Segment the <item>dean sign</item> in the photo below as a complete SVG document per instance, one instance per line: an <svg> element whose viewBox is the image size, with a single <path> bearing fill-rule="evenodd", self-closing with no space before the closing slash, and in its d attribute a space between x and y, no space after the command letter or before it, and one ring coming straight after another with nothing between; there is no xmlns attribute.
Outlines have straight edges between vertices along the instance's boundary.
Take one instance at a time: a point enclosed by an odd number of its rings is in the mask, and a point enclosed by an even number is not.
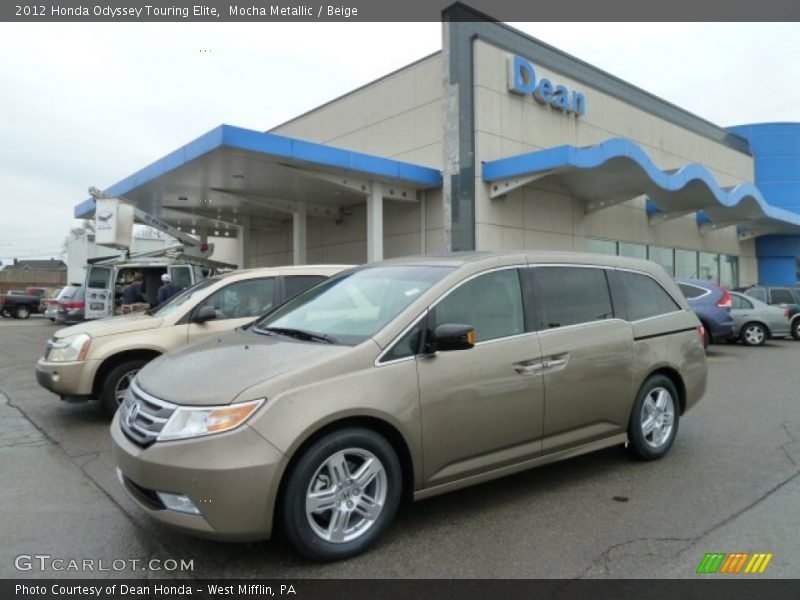
<svg viewBox="0 0 800 600"><path fill-rule="evenodd" d="M538 79L533 65L525 59L518 56L508 56L508 87L510 92L521 95L532 95L539 103L550 106L555 109L578 116L586 115L586 98L583 93L569 89L565 86L555 84L546 78Z"/></svg>

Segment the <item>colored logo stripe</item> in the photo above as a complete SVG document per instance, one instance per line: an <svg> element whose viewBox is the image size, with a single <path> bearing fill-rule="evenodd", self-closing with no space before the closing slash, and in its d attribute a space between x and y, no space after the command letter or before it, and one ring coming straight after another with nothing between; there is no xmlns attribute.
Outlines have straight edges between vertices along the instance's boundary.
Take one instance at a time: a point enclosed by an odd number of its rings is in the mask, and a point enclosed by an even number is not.
<svg viewBox="0 0 800 600"><path fill-rule="evenodd" d="M763 573L774 555L771 553L767 554L757 553L752 558L745 569L745 573Z"/></svg>
<svg viewBox="0 0 800 600"><path fill-rule="evenodd" d="M716 573L726 555L725 553L707 553L697 569L696 573Z"/></svg>
<svg viewBox="0 0 800 600"><path fill-rule="evenodd" d="M754 553L738 552L729 554L723 553L706 553L696 571L697 573L710 574L718 573L725 574L738 574L742 572L749 574L759 574L764 572L767 566L773 557L773 553Z"/></svg>

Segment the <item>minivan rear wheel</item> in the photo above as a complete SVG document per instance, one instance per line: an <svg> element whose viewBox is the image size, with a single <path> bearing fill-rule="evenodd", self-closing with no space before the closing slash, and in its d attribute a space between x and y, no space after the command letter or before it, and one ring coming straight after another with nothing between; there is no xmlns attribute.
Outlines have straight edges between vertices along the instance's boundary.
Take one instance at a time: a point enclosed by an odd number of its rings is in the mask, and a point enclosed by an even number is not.
<svg viewBox="0 0 800 600"><path fill-rule="evenodd" d="M679 418L679 396L675 386L669 378L663 375L653 375L644 382L636 398L628 429L629 449L634 456L643 460L654 460L663 457L670 449L677 434Z"/></svg>
<svg viewBox="0 0 800 600"><path fill-rule="evenodd" d="M310 559L320 561L334 561L357 555L375 543L392 522L400 502L402 489L402 474L397 454L387 440L372 430L361 428L348 428L329 433L315 442L302 453L287 479L281 506L283 527L290 542L298 552Z"/></svg>
<svg viewBox="0 0 800 600"><path fill-rule="evenodd" d="M104 409L110 416L114 415L121 404L128 389L136 374L148 361L140 359L133 359L122 362L109 371L104 380L101 388L100 399L103 404Z"/></svg>

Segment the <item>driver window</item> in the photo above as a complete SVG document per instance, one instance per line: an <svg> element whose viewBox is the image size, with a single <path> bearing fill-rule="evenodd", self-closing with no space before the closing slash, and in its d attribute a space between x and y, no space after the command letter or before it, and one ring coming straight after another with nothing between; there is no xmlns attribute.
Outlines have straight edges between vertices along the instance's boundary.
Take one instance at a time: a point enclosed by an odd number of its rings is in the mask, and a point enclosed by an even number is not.
<svg viewBox="0 0 800 600"><path fill-rule="evenodd" d="M205 306L213 306L218 320L238 318L254 318L264 314L273 308L274 298L274 288L275 282L274 278L266 278L236 282L218 291L197 306L198 311Z"/></svg>
<svg viewBox="0 0 800 600"><path fill-rule="evenodd" d="M479 276L458 287L435 307L435 325L446 323L469 325L475 329L478 342L521 334L524 330L523 304L518 269L505 269Z"/></svg>

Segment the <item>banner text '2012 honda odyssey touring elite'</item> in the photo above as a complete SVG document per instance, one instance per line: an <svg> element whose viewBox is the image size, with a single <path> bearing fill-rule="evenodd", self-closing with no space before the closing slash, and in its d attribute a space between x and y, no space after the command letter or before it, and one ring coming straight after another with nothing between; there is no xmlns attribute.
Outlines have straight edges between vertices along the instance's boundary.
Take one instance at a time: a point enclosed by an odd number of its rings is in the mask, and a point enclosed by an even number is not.
<svg viewBox="0 0 800 600"><path fill-rule="evenodd" d="M140 370L112 425L115 457L124 489L157 520L199 535L226 540L264 539L280 527L298 552L317 560L339 559L362 552L388 528L403 497L419 499L624 442L641 459L660 459L674 443L680 417L700 399L706 388L706 360L698 321L675 284L659 266L646 261L597 255L528 253L508 254L472 253L391 260L345 271L303 293L250 326L162 356Z"/></svg>

